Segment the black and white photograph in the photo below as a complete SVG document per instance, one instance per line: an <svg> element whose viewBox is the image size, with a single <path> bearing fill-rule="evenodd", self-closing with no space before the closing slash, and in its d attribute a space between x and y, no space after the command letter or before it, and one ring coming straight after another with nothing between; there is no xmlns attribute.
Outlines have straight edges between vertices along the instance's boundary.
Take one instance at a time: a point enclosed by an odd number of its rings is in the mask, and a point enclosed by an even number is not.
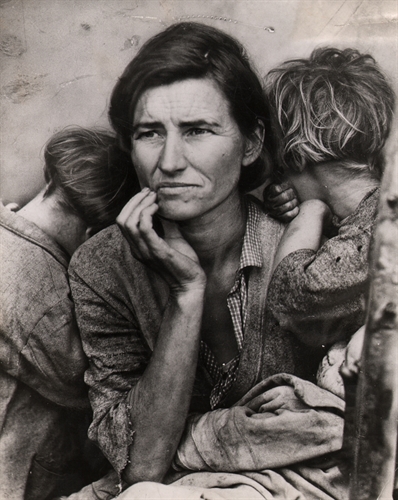
<svg viewBox="0 0 398 500"><path fill-rule="evenodd" d="M398 86L398 0L0 0L0 500L398 500L397 454L398 428L398 130L396 117Z"/></svg>

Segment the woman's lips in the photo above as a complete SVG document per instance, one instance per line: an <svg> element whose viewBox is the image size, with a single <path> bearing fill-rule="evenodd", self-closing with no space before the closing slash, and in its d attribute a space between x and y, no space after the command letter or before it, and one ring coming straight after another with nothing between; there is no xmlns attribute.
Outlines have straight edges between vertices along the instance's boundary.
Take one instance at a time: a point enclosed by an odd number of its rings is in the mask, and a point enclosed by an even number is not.
<svg viewBox="0 0 398 500"><path fill-rule="evenodd" d="M195 184L181 183L163 183L158 185L156 189L157 193L162 194L177 194L181 192L183 192L187 190L199 187L199 186Z"/></svg>

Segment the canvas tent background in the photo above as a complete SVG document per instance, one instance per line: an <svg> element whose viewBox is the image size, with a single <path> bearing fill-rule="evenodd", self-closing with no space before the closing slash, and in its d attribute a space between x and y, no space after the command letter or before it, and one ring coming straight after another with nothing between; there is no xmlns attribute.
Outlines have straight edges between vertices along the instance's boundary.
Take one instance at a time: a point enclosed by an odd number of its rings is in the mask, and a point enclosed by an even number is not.
<svg viewBox="0 0 398 500"><path fill-rule="evenodd" d="M0 85L1 111L0 198L6 203L13 201L23 204L43 186L41 148L52 133L72 124L86 126L107 126L107 106L110 93L117 78L145 40L173 22L189 19L211 24L235 36L244 43L261 75L287 58L307 56L315 46L355 47L373 54L398 89L398 54L397 17L398 4L396 0L0 0L0 53L1 75ZM389 142L389 149L396 139Z"/></svg>

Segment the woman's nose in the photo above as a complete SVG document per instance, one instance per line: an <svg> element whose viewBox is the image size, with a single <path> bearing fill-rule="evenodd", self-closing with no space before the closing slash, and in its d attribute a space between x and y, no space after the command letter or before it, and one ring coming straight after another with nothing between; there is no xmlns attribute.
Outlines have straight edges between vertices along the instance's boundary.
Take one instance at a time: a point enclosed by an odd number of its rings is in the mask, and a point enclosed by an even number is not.
<svg viewBox="0 0 398 500"><path fill-rule="evenodd" d="M163 147L161 155L159 159L158 166L161 170L170 174L185 169L186 165L186 161L184 155L184 151L183 142L182 138L175 134L171 134L166 137Z"/></svg>

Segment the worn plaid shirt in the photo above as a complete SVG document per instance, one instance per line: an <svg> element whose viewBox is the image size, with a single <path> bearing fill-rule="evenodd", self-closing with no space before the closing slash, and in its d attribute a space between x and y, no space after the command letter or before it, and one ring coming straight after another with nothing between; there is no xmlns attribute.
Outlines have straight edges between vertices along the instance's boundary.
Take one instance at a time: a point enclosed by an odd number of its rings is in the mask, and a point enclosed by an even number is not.
<svg viewBox="0 0 398 500"><path fill-rule="evenodd" d="M200 360L208 372L214 384L210 397L210 405L213 410L226 395L236 379L237 370L243 345L247 308L247 282L245 274L245 269L253 266L262 267L262 261L260 243L257 232L257 228L260 216L260 207L255 203L248 201L247 206L248 214L239 267L236 273L234 284L227 297L227 304L230 312L239 353L238 355L227 363L222 365L218 364L212 352L205 342L201 340L200 356Z"/></svg>

